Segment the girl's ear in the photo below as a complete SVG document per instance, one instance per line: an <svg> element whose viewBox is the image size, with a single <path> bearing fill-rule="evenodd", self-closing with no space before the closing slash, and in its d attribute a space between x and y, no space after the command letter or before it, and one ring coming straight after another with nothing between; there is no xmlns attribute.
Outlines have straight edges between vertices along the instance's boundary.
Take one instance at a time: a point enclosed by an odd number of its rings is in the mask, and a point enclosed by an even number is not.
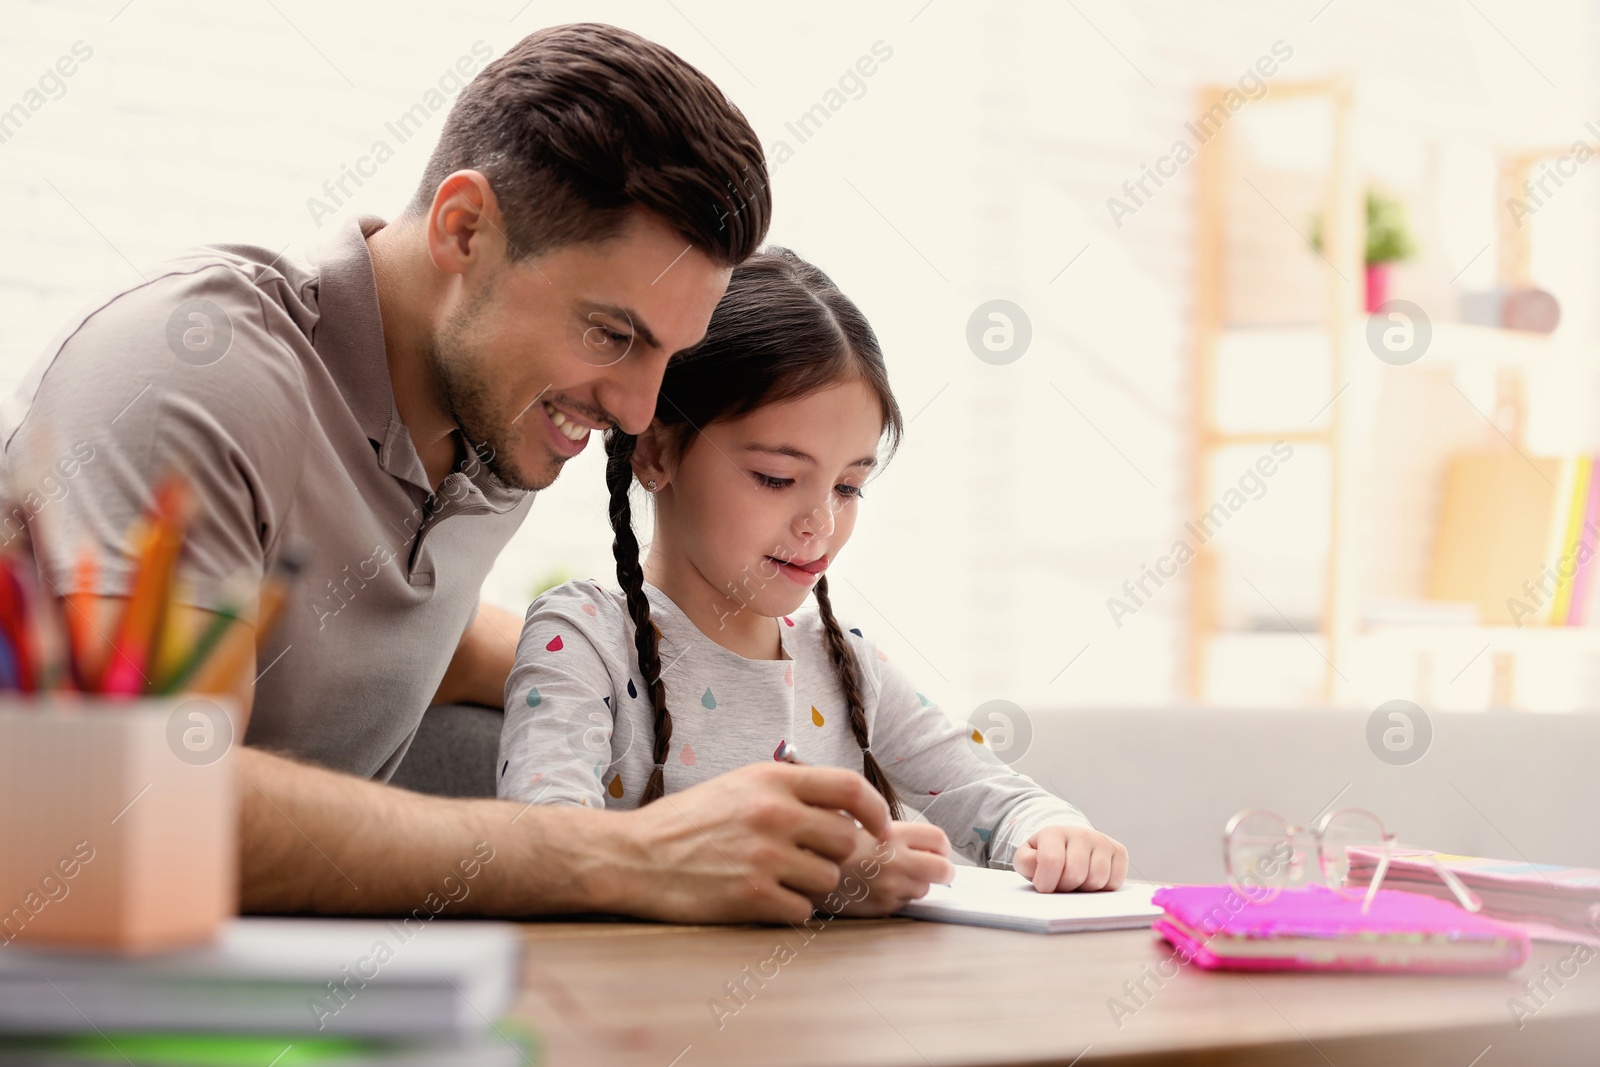
<svg viewBox="0 0 1600 1067"><path fill-rule="evenodd" d="M667 466L665 442L658 423L653 422L636 439L631 462L633 472L642 484L655 483L655 492L667 486L669 475Z"/></svg>

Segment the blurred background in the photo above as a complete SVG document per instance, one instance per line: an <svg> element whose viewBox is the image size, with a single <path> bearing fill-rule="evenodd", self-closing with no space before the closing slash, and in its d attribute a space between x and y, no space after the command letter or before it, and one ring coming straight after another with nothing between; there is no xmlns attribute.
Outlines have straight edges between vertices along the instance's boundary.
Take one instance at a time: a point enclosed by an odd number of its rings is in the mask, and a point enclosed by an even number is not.
<svg viewBox="0 0 1600 1067"><path fill-rule="evenodd" d="M712 76L747 115L767 148L777 210L771 236L822 266L864 308L880 334L909 431L897 459L871 484L857 535L832 572L838 606L956 716L1001 699L1030 713L1089 707L1371 708L1399 699L1430 709L1566 711L1600 703L1600 585L1586 565L1600 520L1600 315L1600 160L1600 5L1590 0L1278 0L1256 3L902 0L761 7L710 0L347 3L334 0L7 0L0 70L0 386L9 391L78 305L140 279L135 268L195 243L249 241L303 257L354 214L395 215L411 193L458 84L449 72L463 56L476 68L544 24L611 21L665 43ZM538 590L567 577L612 574L599 450L592 446L541 499L484 588L484 597L520 613Z"/></svg>

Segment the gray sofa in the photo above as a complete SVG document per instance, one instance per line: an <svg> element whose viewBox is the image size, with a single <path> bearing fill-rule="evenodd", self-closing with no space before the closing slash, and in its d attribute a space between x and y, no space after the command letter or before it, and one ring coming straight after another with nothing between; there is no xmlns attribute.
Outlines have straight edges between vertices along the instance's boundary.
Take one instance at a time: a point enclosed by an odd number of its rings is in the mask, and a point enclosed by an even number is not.
<svg viewBox="0 0 1600 1067"><path fill-rule="evenodd" d="M1224 824L1234 812L1247 807L1270 807L1295 822L1310 823L1331 801L1376 812L1403 843L1453 852L1600 868L1600 714L1460 713L1430 715L1433 736L1424 756L1409 765L1391 765L1374 754L1367 741L1368 714L1350 711L1245 711L1177 709L1084 711L1033 717L1034 741L1017 768L1055 785L1103 830L1129 845L1131 862L1151 881L1216 881L1223 876L1221 841Z"/></svg>
<svg viewBox="0 0 1600 1067"><path fill-rule="evenodd" d="M1232 711L1219 708L1083 710L1032 714L1033 742L1015 765L1082 808L1099 828L1128 844L1136 876L1158 881L1191 882L1222 879L1221 834L1228 816L1245 807L1270 807L1295 822L1308 823L1332 802L1376 811L1403 842L1453 852L1600 868L1600 714L1434 713L1431 741L1421 758L1405 766L1384 762L1368 744L1368 714L1344 711ZM414 790L450 795L492 795L501 713L471 706L431 708L393 782Z"/></svg>

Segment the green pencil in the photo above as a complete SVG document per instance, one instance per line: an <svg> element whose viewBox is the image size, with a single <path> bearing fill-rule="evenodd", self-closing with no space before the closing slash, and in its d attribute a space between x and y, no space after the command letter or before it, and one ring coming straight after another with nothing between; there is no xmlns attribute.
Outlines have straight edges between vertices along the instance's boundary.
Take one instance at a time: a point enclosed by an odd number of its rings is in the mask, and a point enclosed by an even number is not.
<svg viewBox="0 0 1600 1067"><path fill-rule="evenodd" d="M230 604L222 607L214 616L199 639L166 681L160 684L159 692L165 695L181 691L182 686L190 680L220 642L232 623L239 619L240 606Z"/></svg>

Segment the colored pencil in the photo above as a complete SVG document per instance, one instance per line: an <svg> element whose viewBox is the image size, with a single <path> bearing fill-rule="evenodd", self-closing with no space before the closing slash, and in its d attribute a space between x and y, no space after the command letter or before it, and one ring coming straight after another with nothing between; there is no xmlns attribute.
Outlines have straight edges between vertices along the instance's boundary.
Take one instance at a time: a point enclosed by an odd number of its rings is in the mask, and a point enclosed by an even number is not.
<svg viewBox="0 0 1600 1067"><path fill-rule="evenodd" d="M232 625L240 619L240 607L229 603L214 614L195 643L168 674L158 676L159 691L164 694L180 692L212 655Z"/></svg>
<svg viewBox="0 0 1600 1067"><path fill-rule="evenodd" d="M16 661L12 646L4 637L0 635L0 690L20 690Z"/></svg>
<svg viewBox="0 0 1600 1067"><path fill-rule="evenodd" d="M96 619L98 562L92 550L81 550L74 572L73 591L66 595L63 613L66 622L69 645L69 657L77 689L86 692L97 690L102 664L101 655L103 650Z"/></svg>
<svg viewBox="0 0 1600 1067"><path fill-rule="evenodd" d="M261 585L259 608L255 627L233 626L195 679L192 690L199 693L212 694L232 693L241 685L243 676L258 644L271 632L286 603L290 586L303 567L300 555L292 550L285 550Z"/></svg>
<svg viewBox="0 0 1600 1067"><path fill-rule="evenodd" d="M14 666L17 688L25 692L31 692L36 688L35 671L35 657L30 629L30 607L26 592L18 575L16 561L0 556L0 626L14 654Z"/></svg>
<svg viewBox="0 0 1600 1067"><path fill-rule="evenodd" d="M171 589L174 572L183 541L189 495L186 483L169 477L156 488L156 499L141 540L133 581L113 645L112 657L101 686L102 692L114 695L139 695L146 686Z"/></svg>
<svg viewBox="0 0 1600 1067"><path fill-rule="evenodd" d="M27 586L31 603L36 607L32 614L34 646L38 661L36 688L43 691L58 691L69 687L72 681L72 671L66 630L60 604L54 597L43 591L33 572L29 569Z"/></svg>
<svg viewBox="0 0 1600 1067"><path fill-rule="evenodd" d="M256 648L283 615L292 583L303 567L300 551L285 549L258 587L255 625L240 625L249 595L237 590L225 591L220 608L205 614L194 641L188 641L187 613L178 609L189 597L179 589L178 564L195 501L188 481L170 474L155 485L151 506L135 520L125 539L133 564L126 597L121 599L113 624L105 625L102 604L116 602L98 587L103 567L93 548L82 548L74 561L69 593L49 596L40 581L40 531L28 525L33 557L0 555L0 690L31 692L67 688L124 697L185 692L232 693L241 685Z"/></svg>

